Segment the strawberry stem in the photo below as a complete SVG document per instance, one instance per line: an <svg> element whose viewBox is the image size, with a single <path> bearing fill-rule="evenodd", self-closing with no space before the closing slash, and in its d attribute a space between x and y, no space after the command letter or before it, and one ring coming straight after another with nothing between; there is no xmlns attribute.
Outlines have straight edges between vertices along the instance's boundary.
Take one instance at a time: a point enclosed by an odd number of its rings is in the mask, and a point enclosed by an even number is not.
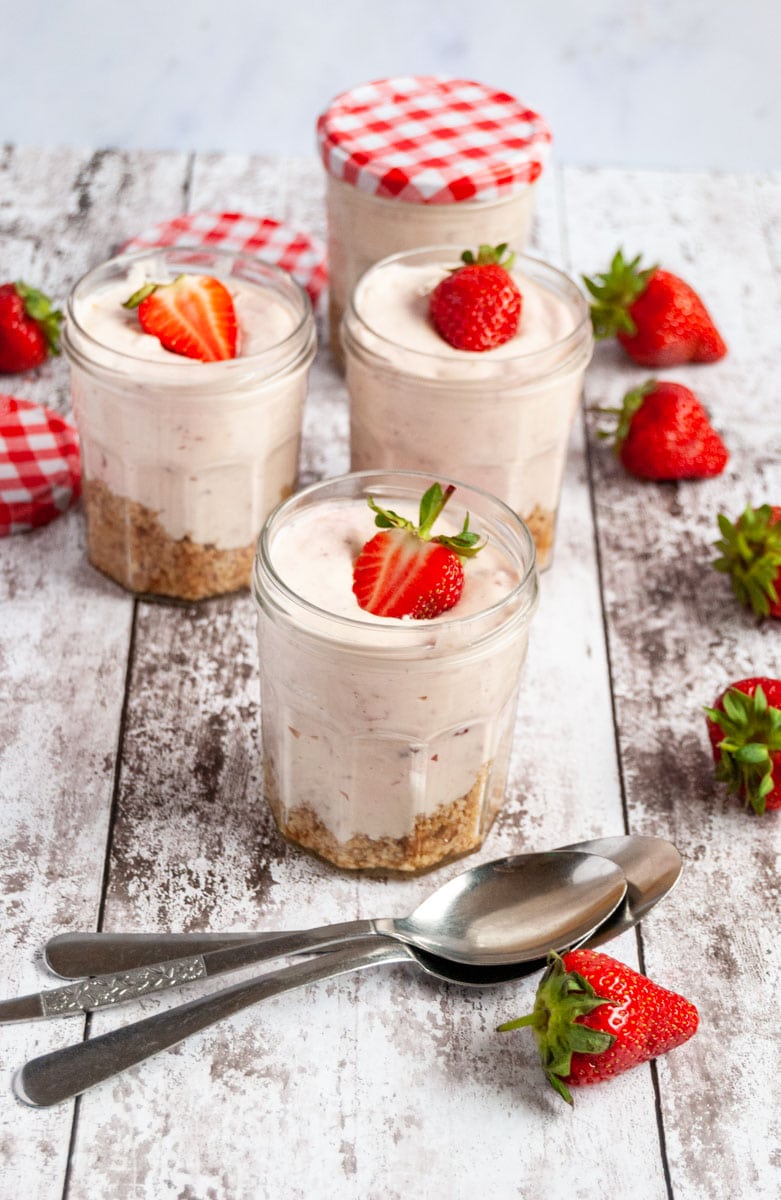
<svg viewBox="0 0 781 1200"><path fill-rule="evenodd" d="M52 308L50 297L18 279L14 285L16 291L23 301L26 314L38 324L46 340L48 351L55 356L60 353L60 328L63 318L62 312Z"/></svg>
<svg viewBox="0 0 781 1200"><path fill-rule="evenodd" d="M715 772L718 781L726 783L729 793L739 793L758 815L764 815L767 797L774 788L774 753L781 751L781 709L768 705L764 689L759 684L751 697L738 688L729 688L722 698L724 710L705 707L705 714L725 735L718 747L721 756Z"/></svg>
<svg viewBox="0 0 781 1200"><path fill-rule="evenodd" d="M657 268L656 264L649 268L640 269L641 255L627 262L620 248L613 257L608 273L597 274L594 278L582 276L584 284L593 299L591 306L591 317L595 338L600 339L611 337L620 332L633 335L638 331L629 311L632 305L643 293Z"/></svg>
<svg viewBox="0 0 781 1200"><path fill-rule="evenodd" d="M469 530L469 513L465 515L464 525L457 535L442 535L432 538L431 529L445 507L455 490L455 485L450 484L443 490L439 483L435 482L423 495L420 502L418 525L391 510L379 507L371 496L367 498L369 506L375 512L375 524L381 528L402 528L414 533L422 542L433 540L451 549L461 557L474 557L485 544L476 532Z"/></svg>
<svg viewBox="0 0 781 1200"><path fill-rule="evenodd" d="M579 1018L612 1001L599 997L590 983L578 971L568 971L559 955L551 951L548 958L548 965L538 987L532 1013L499 1026L498 1031L508 1031L525 1026L533 1027L544 1072L550 1083L568 1104L572 1104L572 1097L564 1081L570 1073L573 1053L599 1054L608 1049L615 1040L614 1036L579 1023Z"/></svg>

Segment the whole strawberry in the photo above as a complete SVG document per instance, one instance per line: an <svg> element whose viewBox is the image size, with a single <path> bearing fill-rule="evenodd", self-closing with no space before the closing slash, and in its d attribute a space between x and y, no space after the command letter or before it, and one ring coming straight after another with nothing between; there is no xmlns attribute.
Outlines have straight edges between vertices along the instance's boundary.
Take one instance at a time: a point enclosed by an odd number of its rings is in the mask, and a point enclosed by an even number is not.
<svg viewBox="0 0 781 1200"><path fill-rule="evenodd" d="M669 1051L687 1041L698 1030L697 1008L681 995L666 990L624 964L604 954L586 949L570 951L561 957L553 952L538 988L532 1014L500 1025L500 1032L530 1025L534 1031L545 1074L555 1090L571 1105L573 1101L569 1088L602 1082Z"/></svg>
<svg viewBox="0 0 781 1200"><path fill-rule="evenodd" d="M468 514L459 535L432 538L431 529L455 489L451 484L444 491L436 482L424 494L420 502L419 522L417 526L392 511L381 508L370 498L368 502L375 514L375 524L382 529L364 545L353 565L353 591L360 607L377 615L389 617L433 618L453 607L460 597L465 582L461 558L474 556L480 550L479 535L468 528Z"/></svg>
<svg viewBox="0 0 781 1200"><path fill-rule="evenodd" d="M16 373L32 369L42 364L50 354L60 354L59 338L62 313L52 308L50 299L46 295L22 282L6 283L0 286L0 373Z"/></svg>
<svg viewBox="0 0 781 1200"><path fill-rule="evenodd" d="M711 477L720 474L725 468L729 456L721 438L711 425L705 409L691 390L679 383L650 380L627 394L620 409L596 410L618 416L617 428L612 432L600 432L599 437L613 438L615 451L627 471L640 478L662 480Z"/></svg>
<svg viewBox="0 0 781 1200"><path fill-rule="evenodd" d="M138 310L139 321L144 331L157 338L165 349L182 356L208 362L229 359L236 356L238 339L238 325L232 296L226 287L214 277L205 275L183 274L167 284L147 283L124 303L125 308Z"/></svg>
<svg viewBox="0 0 781 1200"><path fill-rule="evenodd" d="M506 255L507 243L495 247L480 245L477 256L467 249L460 258L465 265L454 270L439 283L430 296L429 315L436 330L450 345L461 350L482 352L503 344L515 335L519 326L522 304L521 294L510 272L515 255Z"/></svg>
<svg viewBox="0 0 781 1200"><path fill-rule="evenodd" d="M612 261L609 271L594 278L582 277L593 299L591 313L595 336L600 339L615 336L630 357L639 364L650 367L667 367L689 362L703 363L717 361L725 356L727 348L704 304L695 291L679 277L656 266L640 269L641 255L627 262L619 248Z"/></svg>
<svg viewBox="0 0 781 1200"><path fill-rule="evenodd" d="M724 514L718 514L718 523L722 538L714 544L721 556L711 564L716 570L729 576L735 596L742 605L752 608L757 615L781 618L781 507L766 504L755 508L749 506L733 524Z"/></svg>
<svg viewBox="0 0 781 1200"><path fill-rule="evenodd" d="M729 792L737 794L760 816L767 810L781 808L781 680L765 677L753 677L734 682L718 696L712 708L705 708L708 733L716 766L716 779L727 784Z"/></svg>

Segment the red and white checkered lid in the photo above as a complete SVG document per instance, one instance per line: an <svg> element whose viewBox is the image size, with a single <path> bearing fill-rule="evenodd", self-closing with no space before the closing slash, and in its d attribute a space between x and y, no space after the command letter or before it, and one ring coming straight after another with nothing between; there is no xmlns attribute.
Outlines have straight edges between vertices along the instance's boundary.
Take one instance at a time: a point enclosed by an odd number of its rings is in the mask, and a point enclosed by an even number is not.
<svg viewBox="0 0 781 1200"><path fill-rule="evenodd" d="M315 306L327 282L326 252L323 244L309 233L269 217L261 217L239 213L202 211L186 214L163 222L134 237L122 246L123 251L172 246L185 247L208 246L238 254L253 256L287 271L308 293Z"/></svg>
<svg viewBox="0 0 781 1200"><path fill-rule="evenodd" d="M0 393L0 536L29 530L46 524L64 512L75 502L81 491L81 473L78 436L76 429L55 412L31 402Z"/></svg>
<svg viewBox="0 0 781 1200"><path fill-rule="evenodd" d="M317 121L318 144L326 170L334 177L375 196L416 203L443 204L464 201L486 201L505 197L533 182L540 175L549 153L551 133L543 118L507 93L473 81L437 76L405 76L367 83L337 96Z"/></svg>

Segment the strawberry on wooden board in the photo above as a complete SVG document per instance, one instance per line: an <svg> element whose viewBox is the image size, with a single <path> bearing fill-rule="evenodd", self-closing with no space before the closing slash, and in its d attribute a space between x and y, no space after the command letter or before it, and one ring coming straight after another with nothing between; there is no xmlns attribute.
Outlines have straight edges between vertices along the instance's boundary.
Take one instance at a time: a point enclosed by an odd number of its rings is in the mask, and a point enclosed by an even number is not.
<svg viewBox="0 0 781 1200"><path fill-rule="evenodd" d="M464 265L455 269L439 283L431 294L429 302L429 316L437 332L451 345L461 350L482 352L503 344L515 335L519 325L523 298L510 272L514 261L514 254L507 255L507 243L495 247L480 245L477 256L467 249L460 257Z"/></svg>
<svg viewBox="0 0 781 1200"><path fill-rule="evenodd" d="M63 317L61 312L52 308L50 297L20 281L6 283L0 286L0 372L7 373L23 372L41 365L50 354L60 354L59 342L60 328Z"/></svg>
<svg viewBox="0 0 781 1200"><path fill-rule="evenodd" d="M718 514L718 524L722 537L714 544L721 556L711 564L716 570L729 576L735 596L741 604L752 609L757 615L781 618L781 507L767 504L753 508L749 505L733 524L724 514Z"/></svg>
<svg viewBox="0 0 781 1200"><path fill-rule="evenodd" d="M556 1091L572 1105L570 1087L600 1083L682 1045L698 1030L698 1010L685 998L658 985L614 958L592 950L578 949L562 955L550 953L548 966L538 986L533 1013L498 1026L502 1033L525 1026L533 1028L545 1074Z"/></svg>
<svg viewBox="0 0 781 1200"><path fill-rule="evenodd" d="M726 466L729 456L721 438L711 425L707 412L691 390L678 383L652 380L626 394L621 409L604 408L595 411L617 416L618 422L614 431L601 431L598 436L613 439L615 451L626 470L640 478L662 480L711 477L720 474Z"/></svg>
<svg viewBox="0 0 781 1200"><path fill-rule="evenodd" d="M584 276L583 280L593 299L591 311L595 336L599 339L615 336L630 357L640 364L649 367L666 367L688 362L704 363L716 361L724 357L728 349L698 294L681 278L657 266L641 269L641 255L627 262L619 248L612 261L609 271L591 278Z"/></svg>
<svg viewBox="0 0 781 1200"><path fill-rule="evenodd" d="M207 275L182 274L168 284L147 283L125 302L124 307L130 309L137 308L140 324L146 332L158 338L164 348L177 354L202 361L217 361L236 357L238 334L237 320L231 294L219 280Z"/></svg>
<svg viewBox="0 0 781 1200"><path fill-rule="evenodd" d="M391 617L432 618L450 609L457 603L463 589L464 575L461 557L473 557L482 547L479 535L468 528L469 518L467 513L462 530L457 535L432 537L431 529L455 489L451 484L443 491L439 483L434 483L421 498L418 526L388 509L380 508L371 497L368 502L375 514L375 524L382 529L364 545L353 565L353 591L360 607L376 615Z"/></svg>
<svg viewBox="0 0 781 1200"><path fill-rule="evenodd" d="M716 779L727 784L729 792L739 795L747 806L759 815L763 815L767 809L781 809L781 680L765 677L751 677L733 683L718 696L712 707L705 708L708 733L716 766Z"/></svg>

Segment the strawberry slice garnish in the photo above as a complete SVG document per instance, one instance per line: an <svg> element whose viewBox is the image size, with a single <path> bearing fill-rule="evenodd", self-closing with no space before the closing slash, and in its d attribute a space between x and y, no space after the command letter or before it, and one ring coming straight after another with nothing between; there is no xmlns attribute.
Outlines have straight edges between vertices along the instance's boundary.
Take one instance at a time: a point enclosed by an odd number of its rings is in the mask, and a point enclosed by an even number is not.
<svg viewBox="0 0 781 1200"><path fill-rule="evenodd" d="M132 295L124 304L124 308L137 308L139 321L144 330L158 339L165 349L177 354L202 361L214 361L235 358L239 333L232 295L218 279L207 275L182 274L168 284L149 283Z"/></svg>
<svg viewBox="0 0 781 1200"><path fill-rule="evenodd" d="M379 507L370 496L368 502L375 514L375 523L382 529L364 545L353 565L353 591L360 607L376 615L390 617L433 618L453 607L460 597L465 582L461 558L474 556L482 547L478 534L469 530L469 514L465 518L463 528L457 535L432 537L431 529L456 488L451 484L443 491L439 483L434 483L421 498L418 526L390 510Z"/></svg>

